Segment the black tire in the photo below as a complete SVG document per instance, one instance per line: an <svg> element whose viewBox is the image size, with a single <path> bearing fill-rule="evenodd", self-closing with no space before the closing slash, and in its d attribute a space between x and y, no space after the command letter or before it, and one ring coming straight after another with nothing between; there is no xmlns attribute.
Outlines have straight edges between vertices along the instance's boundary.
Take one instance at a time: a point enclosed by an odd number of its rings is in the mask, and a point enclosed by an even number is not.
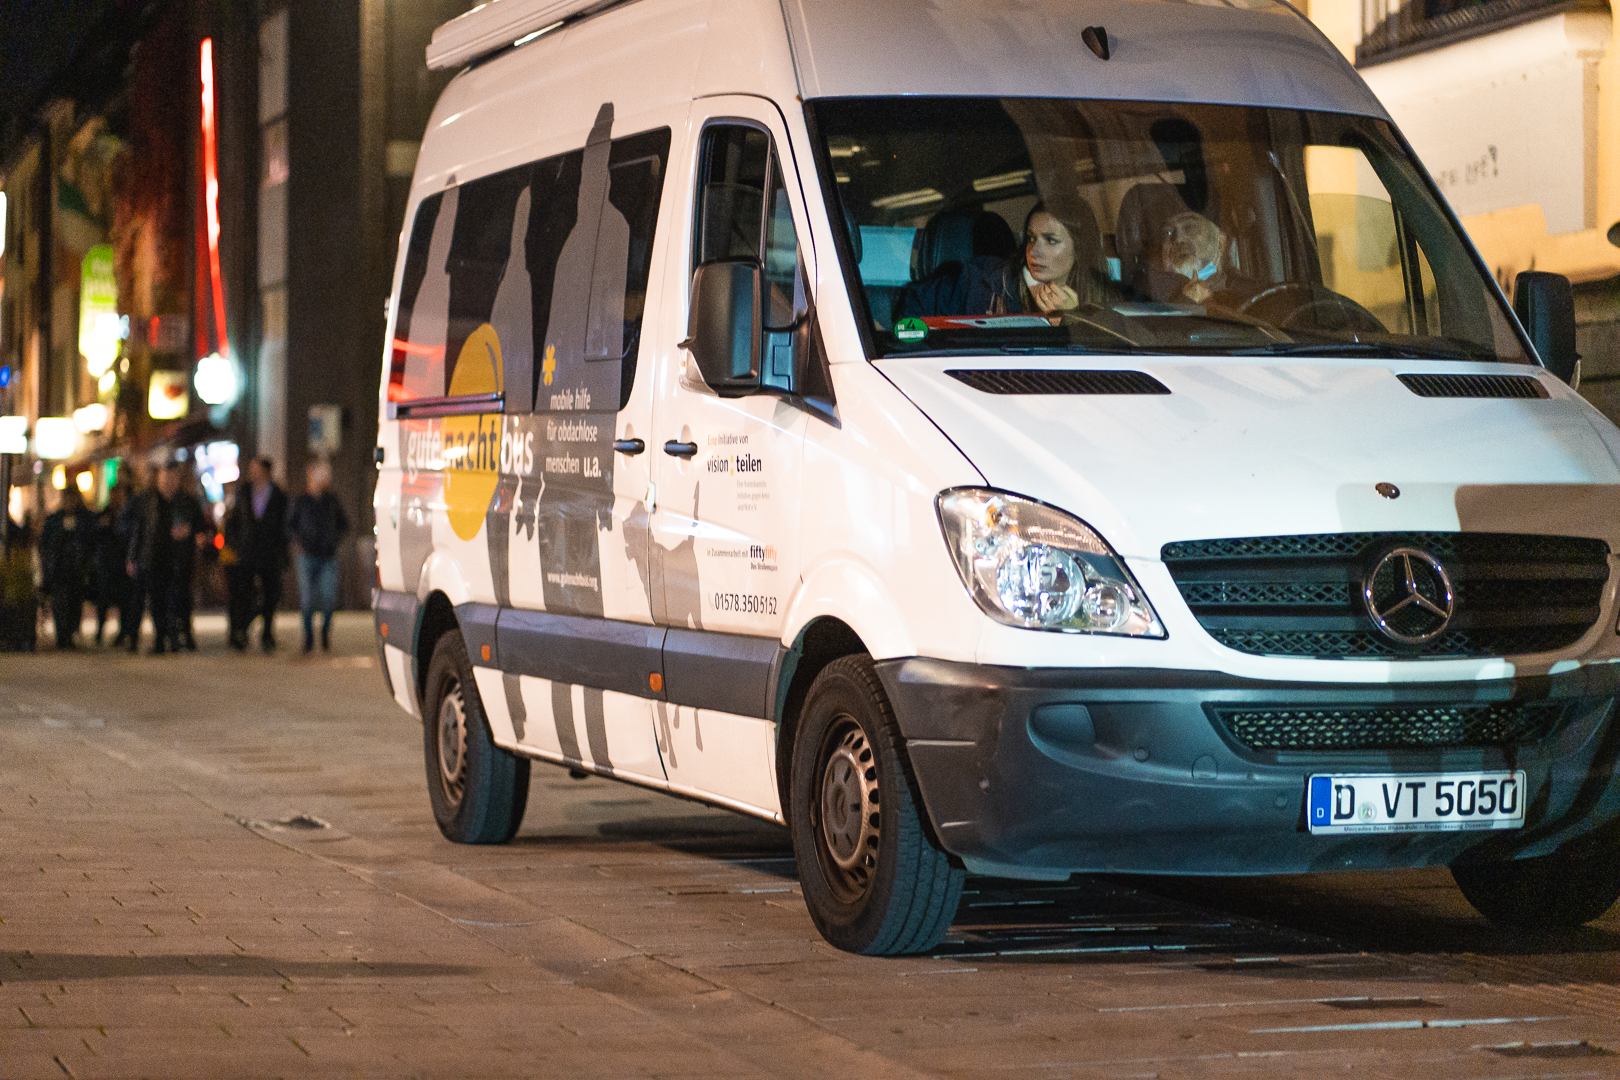
<svg viewBox="0 0 1620 1080"><path fill-rule="evenodd" d="M453 629L438 638L428 667L423 718L425 761L430 800L438 827L445 837L460 844L496 844L508 842L520 828L526 804L530 775L530 762L495 745L473 677L472 668L461 633Z"/></svg>
<svg viewBox="0 0 1620 1080"><path fill-rule="evenodd" d="M1600 917L1620 898L1620 852L1607 857L1578 857L1560 851L1550 856L1493 862L1461 863L1451 866L1454 881L1472 906L1494 924L1515 928L1541 930L1577 927Z"/></svg>
<svg viewBox="0 0 1620 1080"><path fill-rule="evenodd" d="M960 900L965 874L931 838L919 816L917 796L891 707L868 656L847 656L832 662L818 675L807 694L794 738L790 786L790 826L801 886L811 918L827 941L842 950L868 955L894 955L926 951L939 943L950 926Z"/></svg>

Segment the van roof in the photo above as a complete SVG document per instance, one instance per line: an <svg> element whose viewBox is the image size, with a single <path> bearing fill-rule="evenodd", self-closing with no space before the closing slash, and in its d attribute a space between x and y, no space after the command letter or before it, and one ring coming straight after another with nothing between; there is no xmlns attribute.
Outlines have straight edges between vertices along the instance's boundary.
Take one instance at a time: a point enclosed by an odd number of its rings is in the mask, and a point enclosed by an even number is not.
<svg viewBox="0 0 1620 1080"><path fill-rule="evenodd" d="M571 19L605 10L624 0L487 0L435 29L426 51L426 65L433 70L453 69L527 39L533 39Z"/></svg>
<svg viewBox="0 0 1620 1080"><path fill-rule="evenodd" d="M1378 101L1332 44L1293 7L1278 0L784 0L803 97L912 95L1069 97L1132 100L1182 100L1298 108L1388 116ZM1082 30L1095 25L1106 29L1111 58L1100 60L1082 40Z"/></svg>
<svg viewBox="0 0 1620 1080"><path fill-rule="evenodd" d="M803 98L898 95L1096 98L1126 100L1195 101L1358 113L1388 118L1386 111L1344 58L1319 30L1284 0L780 0ZM491 0L438 28L426 53L430 68L458 67L562 25L618 7L630 0ZM1081 38L1089 25L1106 30L1110 59L1096 57Z"/></svg>

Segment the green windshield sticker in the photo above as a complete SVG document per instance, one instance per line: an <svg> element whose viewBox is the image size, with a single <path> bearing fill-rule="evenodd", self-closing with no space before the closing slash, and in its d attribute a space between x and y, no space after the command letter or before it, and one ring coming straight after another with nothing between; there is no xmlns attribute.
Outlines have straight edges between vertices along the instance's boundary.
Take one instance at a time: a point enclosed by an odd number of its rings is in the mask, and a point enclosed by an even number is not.
<svg viewBox="0 0 1620 1080"><path fill-rule="evenodd" d="M897 340L903 342L914 342L924 340L928 333L928 327L921 318L907 318L899 321L895 326L894 335Z"/></svg>

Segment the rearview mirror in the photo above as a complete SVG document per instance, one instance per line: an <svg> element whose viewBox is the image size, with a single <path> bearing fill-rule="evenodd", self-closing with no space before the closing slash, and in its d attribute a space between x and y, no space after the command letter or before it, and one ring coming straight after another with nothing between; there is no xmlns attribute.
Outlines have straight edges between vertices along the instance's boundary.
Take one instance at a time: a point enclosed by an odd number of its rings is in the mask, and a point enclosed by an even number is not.
<svg viewBox="0 0 1620 1080"><path fill-rule="evenodd" d="M761 269L749 261L730 261L701 264L693 274L687 340L681 344L692 353L705 383L719 394L735 394L749 391L759 386L761 342Z"/></svg>
<svg viewBox="0 0 1620 1080"><path fill-rule="evenodd" d="M1537 271L1523 271L1517 275L1513 300L1515 313L1524 327L1541 362L1551 373L1567 383L1576 382L1579 357L1577 353L1573 298L1570 282L1562 275Z"/></svg>

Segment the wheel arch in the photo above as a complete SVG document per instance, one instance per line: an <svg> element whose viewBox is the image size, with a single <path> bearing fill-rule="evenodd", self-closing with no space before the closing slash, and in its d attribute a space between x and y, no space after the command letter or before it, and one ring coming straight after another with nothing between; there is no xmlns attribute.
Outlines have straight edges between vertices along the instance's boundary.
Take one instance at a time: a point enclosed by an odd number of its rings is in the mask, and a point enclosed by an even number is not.
<svg viewBox="0 0 1620 1080"><path fill-rule="evenodd" d="M413 652L413 678L416 699L423 716L428 715L425 700L427 672L433 652L443 634L459 628L454 607L445 592L436 590L429 593L419 609Z"/></svg>
<svg viewBox="0 0 1620 1080"><path fill-rule="evenodd" d="M820 616L810 621L799 633L783 658L776 688L775 714L776 728L776 771L779 800L785 824L790 812L790 789L792 753L798 720L806 696L817 675L828 665L843 656L869 652L867 645L851 626L834 616Z"/></svg>

